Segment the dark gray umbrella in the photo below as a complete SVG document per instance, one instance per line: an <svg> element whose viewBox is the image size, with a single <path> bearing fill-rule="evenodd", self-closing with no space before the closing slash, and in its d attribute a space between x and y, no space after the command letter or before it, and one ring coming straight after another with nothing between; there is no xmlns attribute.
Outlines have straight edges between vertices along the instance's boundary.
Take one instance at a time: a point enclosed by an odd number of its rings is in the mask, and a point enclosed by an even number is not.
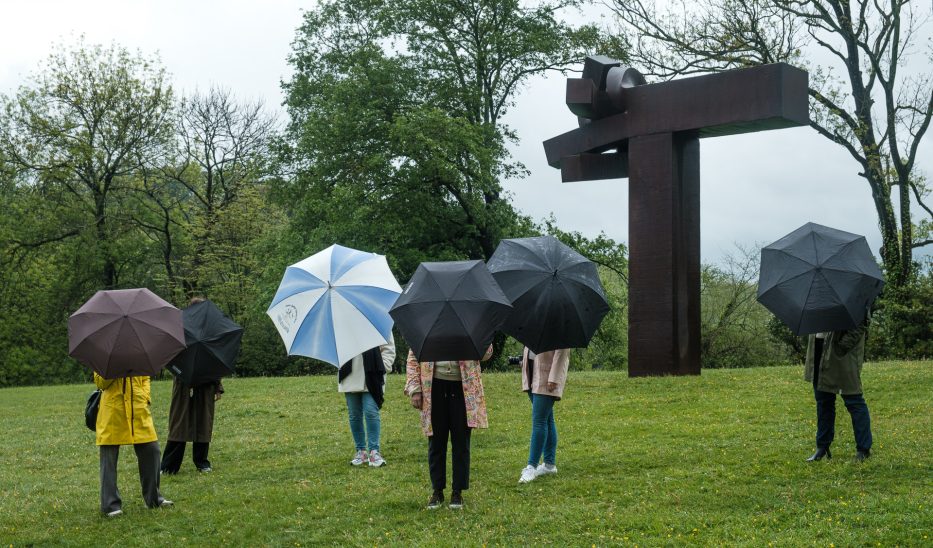
<svg viewBox="0 0 933 548"><path fill-rule="evenodd" d="M145 288L99 291L68 318L69 354L90 367L104 378L113 379L128 376L151 376L156 374L179 352L185 348L181 311Z"/></svg>
<svg viewBox="0 0 933 548"><path fill-rule="evenodd" d="M187 347L173 359L168 369L186 384L195 386L215 381L234 372L234 365L240 349L243 328L231 320L212 301L206 300L191 305L182 311L185 337Z"/></svg>
<svg viewBox="0 0 933 548"><path fill-rule="evenodd" d="M552 236L502 240L488 263L488 268L513 305L513 311L503 326L503 330L536 353L563 348L586 347L604 317L610 309L594 263Z"/></svg>
<svg viewBox="0 0 933 548"><path fill-rule="evenodd" d="M421 263L389 313L419 361L431 361L481 359L492 340L494 333L509 314L512 305L482 261L433 262Z"/></svg>
<svg viewBox="0 0 933 548"><path fill-rule="evenodd" d="M864 321L869 306L881 291L884 283L882 273L873 256L864 237L813 223L808 223L762 249L758 293L758 300L798 335L855 328Z"/></svg>

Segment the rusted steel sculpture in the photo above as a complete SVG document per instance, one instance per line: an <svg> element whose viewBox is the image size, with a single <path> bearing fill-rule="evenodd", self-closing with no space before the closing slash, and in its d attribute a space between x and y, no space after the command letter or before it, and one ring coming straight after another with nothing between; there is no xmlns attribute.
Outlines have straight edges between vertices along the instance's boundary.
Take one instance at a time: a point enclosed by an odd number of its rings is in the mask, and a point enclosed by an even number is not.
<svg viewBox="0 0 933 548"><path fill-rule="evenodd" d="M639 72L605 56L589 56L585 60L582 78L567 80L566 104L579 120L580 127L543 142L548 163L561 171L563 182L629 177L629 376L700 374L700 245L699 138L808 125L808 76L805 71L779 63L647 85Z"/></svg>

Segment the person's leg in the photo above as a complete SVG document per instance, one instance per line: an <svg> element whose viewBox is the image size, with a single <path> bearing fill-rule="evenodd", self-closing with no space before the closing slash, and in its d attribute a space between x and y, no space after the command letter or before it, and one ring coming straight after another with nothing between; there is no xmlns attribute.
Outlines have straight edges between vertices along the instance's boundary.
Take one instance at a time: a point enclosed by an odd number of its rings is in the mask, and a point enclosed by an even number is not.
<svg viewBox="0 0 933 548"><path fill-rule="evenodd" d="M117 467L120 445L99 445L100 453L100 506L101 512L105 514L122 509L122 500L117 485Z"/></svg>
<svg viewBox="0 0 933 548"><path fill-rule="evenodd" d="M851 417L856 445L857 451L868 454L872 445L872 437L869 410L862 394L855 395L843 395L843 399L846 407Z"/></svg>
<svg viewBox="0 0 933 548"><path fill-rule="evenodd" d="M829 448L834 439L835 409L835 401L836 397L834 393L821 391L814 389L817 414L817 425L816 444L817 448L825 449Z"/></svg>
<svg viewBox="0 0 933 548"><path fill-rule="evenodd" d="M543 449L543 460L544 464L552 466L556 465L556 452L558 439L555 419L554 414L554 406L557 400L549 396L543 396L550 400L547 418L546 438Z"/></svg>
<svg viewBox="0 0 933 548"><path fill-rule="evenodd" d="M158 441L148 442L149 443L134 444L134 449L137 457L139 474L143 498L148 508L155 508L161 506L164 500L159 491L160 479L159 472L160 450Z"/></svg>
<svg viewBox="0 0 933 548"><path fill-rule="evenodd" d="M186 442L180 441L167 441L162 455L161 466L161 472L168 474L174 474L178 472L183 461Z"/></svg>
<svg viewBox="0 0 933 548"><path fill-rule="evenodd" d="M528 461L529 466L536 467L540 461L549 433L548 415L553 406L553 398L537 394L532 394L532 428Z"/></svg>
<svg viewBox="0 0 933 548"><path fill-rule="evenodd" d="M193 442L193 461L196 467L200 471L209 471L212 467L208 458L210 443L208 442Z"/></svg>
<svg viewBox="0 0 933 548"><path fill-rule="evenodd" d="M380 412L379 408L371 394L367 392L361 394L362 411L365 420L367 443L369 451L380 452L380 443L381 427Z"/></svg>
<svg viewBox="0 0 933 548"><path fill-rule="evenodd" d="M429 437L429 448L428 452L429 468L432 486L435 491L442 491L446 486L446 462L448 438L450 434L449 397L449 383L435 378L432 388L432 398L431 415L433 435Z"/></svg>
<svg viewBox="0 0 933 548"><path fill-rule="evenodd" d="M450 417L449 423L452 452L452 492L456 493L460 491L469 489L470 461L470 444L471 430L468 426L462 385L459 381L453 384L450 396L447 401Z"/></svg>
<svg viewBox="0 0 933 548"><path fill-rule="evenodd" d="M348 410L349 425L354 442L357 451L362 451L366 449L364 425L363 421L362 398L360 393L345 393L345 397Z"/></svg>

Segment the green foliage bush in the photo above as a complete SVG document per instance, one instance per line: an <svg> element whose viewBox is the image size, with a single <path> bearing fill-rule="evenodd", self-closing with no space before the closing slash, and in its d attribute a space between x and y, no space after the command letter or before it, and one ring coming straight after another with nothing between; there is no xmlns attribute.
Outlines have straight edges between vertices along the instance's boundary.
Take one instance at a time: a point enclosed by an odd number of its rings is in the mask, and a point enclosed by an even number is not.
<svg viewBox="0 0 933 548"><path fill-rule="evenodd" d="M904 290L897 292L886 290L876 304L872 328L869 332L867 352L872 359L926 359L933 356L933 268L928 267L925 273L919 276Z"/></svg>

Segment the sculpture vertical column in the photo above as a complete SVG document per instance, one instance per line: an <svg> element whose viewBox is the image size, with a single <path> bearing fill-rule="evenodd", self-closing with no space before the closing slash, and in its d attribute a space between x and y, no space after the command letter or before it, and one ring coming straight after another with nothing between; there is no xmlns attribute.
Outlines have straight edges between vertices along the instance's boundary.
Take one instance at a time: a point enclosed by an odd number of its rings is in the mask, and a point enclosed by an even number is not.
<svg viewBox="0 0 933 548"><path fill-rule="evenodd" d="M638 291L629 291L629 376L700 374L700 270L699 141L695 132L663 133L634 137L629 140L629 285Z"/></svg>

